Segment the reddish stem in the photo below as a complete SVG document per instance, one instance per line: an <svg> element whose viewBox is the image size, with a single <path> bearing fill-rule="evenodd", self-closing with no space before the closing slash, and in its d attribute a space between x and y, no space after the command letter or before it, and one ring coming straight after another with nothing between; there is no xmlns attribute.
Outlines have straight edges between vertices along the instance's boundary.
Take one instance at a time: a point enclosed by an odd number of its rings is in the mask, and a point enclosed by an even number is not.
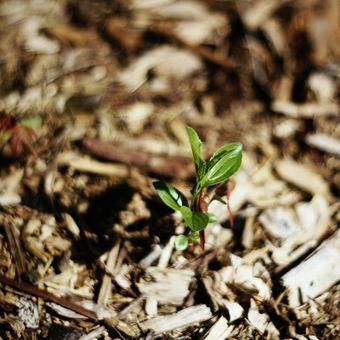
<svg viewBox="0 0 340 340"><path fill-rule="evenodd" d="M204 201L204 198L207 192L207 188L204 188L201 192L199 196L198 196L194 205L194 210L198 212L207 212L208 208L208 204ZM199 233L200 241L200 245L203 251L205 248L205 230L201 230Z"/></svg>
<svg viewBox="0 0 340 340"><path fill-rule="evenodd" d="M205 230L201 230L199 233L200 239L200 245L202 250L206 249L205 248Z"/></svg>
<svg viewBox="0 0 340 340"><path fill-rule="evenodd" d="M229 222L232 229L234 225L233 213L232 215L232 213L230 205L230 195L232 188L232 183L229 179L226 184L226 190L227 202L227 206L229 217Z"/></svg>

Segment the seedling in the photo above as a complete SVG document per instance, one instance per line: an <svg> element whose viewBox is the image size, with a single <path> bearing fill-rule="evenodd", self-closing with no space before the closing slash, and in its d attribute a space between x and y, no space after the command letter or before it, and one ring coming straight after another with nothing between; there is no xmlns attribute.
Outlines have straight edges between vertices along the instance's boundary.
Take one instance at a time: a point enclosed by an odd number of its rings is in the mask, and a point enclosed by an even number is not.
<svg viewBox="0 0 340 340"><path fill-rule="evenodd" d="M155 189L162 201L169 207L175 211L179 211L187 228L185 233L176 237L175 244L177 250L186 250L189 240L200 240L201 247L204 249L205 239L205 229L209 223L216 222L216 217L212 214L208 212L208 206L213 200L217 200L227 205L229 214L230 225L233 226L233 219L229 204L229 198L232 187L232 183L230 177L236 173L240 167L242 159L242 144L238 143L234 143L226 144L216 150L209 160L204 161L201 154L201 142L196 132L193 128L187 127L187 132L192 151L193 159L196 172L196 182L191 192L192 196L190 206L184 195L177 189L167 182L161 181L154 182ZM221 196L226 196L226 202Z"/></svg>
<svg viewBox="0 0 340 340"><path fill-rule="evenodd" d="M0 150L7 144L9 144L11 152L13 156L18 156L24 149L27 153L32 154L33 150L32 144L37 140L37 136L36 131L41 125L41 119L39 116L35 116L19 120L12 117L12 116L6 114L0 115Z"/></svg>

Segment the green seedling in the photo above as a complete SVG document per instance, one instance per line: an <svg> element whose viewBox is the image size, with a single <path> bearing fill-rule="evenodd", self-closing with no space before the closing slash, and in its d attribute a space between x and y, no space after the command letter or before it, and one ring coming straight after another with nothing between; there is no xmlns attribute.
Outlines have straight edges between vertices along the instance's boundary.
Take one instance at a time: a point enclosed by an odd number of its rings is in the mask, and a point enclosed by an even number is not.
<svg viewBox="0 0 340 340"><path fill-rule="evenodd" d="M176 250L185 250L190 240L195 241L199 239L202 249L204 249L205 239L205 229L209 223L216 222L216 217L212 214L208 212L208 206L213 200L217 200L227 205L229 214L229 221L231 226L233 226L233 219L229 204L229 198L232 187L232 183L230 177L236 173L240 167L242 159L242 144L238 143L234 143L226 144L216 150L216 152L206 161L203 160L201 152L201 142L196 132L193 128L187 127L187 132L192 151L193 159L196 172L196 179L195 184L191 192L192 196L190 205L184 195L177 189L167 182L161 181L154 182L154 186L158 195L165 204L175 211L179 211L187 228L185 234L177 236L175 243ZM226 200L222 198L226 195Z"/></svg>

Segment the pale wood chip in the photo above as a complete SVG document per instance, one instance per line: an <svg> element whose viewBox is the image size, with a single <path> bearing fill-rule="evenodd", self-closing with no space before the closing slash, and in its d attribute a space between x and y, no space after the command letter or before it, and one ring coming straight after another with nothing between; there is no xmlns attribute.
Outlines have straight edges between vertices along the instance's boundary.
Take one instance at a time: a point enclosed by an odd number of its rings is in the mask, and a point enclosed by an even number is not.
<svg viewBox="0 0 340 340"><path fill-rule="evenodd" d="M172 236L169 240L167 244L164 248L161 255L158 263L158 267L162 269L166 268L167 267L170 260L171 255L173 251L175 242L176 236Z"/></svg>
<svg viewBox="0 0 340 340"><path fill-rule="evenodd" d="M128 175L128 170L124 165L114 164L105 163L94 160L87 156L81 156L74 152L63 152L57 156L56 162L60 166L68 166L75 170L82 172L94 173L94 174L110 176L125 177Z"/></svg>
<svg viewBox="0 0 340 340"><path fill-rule="evenodd" d="M108 335L107 334L107 332L104 326L99 326L101 327L98 327L87 334L80 337L78 340L95 340L102 336Z"/></svg>
<svg viewBox="0 0 340 340"><path fill-rule="evenodd" d="M210 308L203 304L186 308L176 313L168 315L161 316L151 319L144 321L140 325L143 331L152 330L157 334L155 335L171 331L178 328L187 327L207 320L211 318L212 314Z"/></svg>
<svg viewBox="0 0 340 340"><path fill-rule="evenodd" d="M249 8L243 14L243 19L245 23L249 29L254 30L259 27L262 27L276 9L281 6L283 0L273 1L261 0L256 2L253 6L249 6Z"/></svg>
<svg viewBox="0 0 340 340"><path fill-rule="evenodd" d="M248 315L248 319L251 325L255 327L262 335L266 332L268 333L268 338L272 339L273 340L279 340L280 338L280 334L278 330L276 329L274 325L270 320L269 316L265 313L260 313L256 304L252 298L251 301L251 307L249 310Z"/></svg>
<svg viewBox="0 0 340 340"><path fill-rule="evenodd" d="M328 199L330 196L329 186L322 176L317 173L312 169L305 165L297 162L291 159L286 159L278 160L275 164L275 168L280 177L286 181L309 193L322 195Z"/></svg>
<svg viewBox="0 0 340 340"><path fill-rule="evenodd" d="M98 299L98 303L103 305L107 305L112 294L112 279L110 275L104 274L101 287L99 293ZM112 274L114 273L116 262L117 260L120 247L120 242L118 241L113 247L110 252L108 258L106 267L110 272Z"/></svg>
<svg viewBox="0 0 340 340"><path fill-rule="evenodd" d="M340 112L337 103L316 103L296 104L292 102L286 101L275 101L272 105L272 110L286 115L290 117L297 118L309 118L331 116L337 116Z"/></svg>
<svg viewBox="0 0 340 340"><path fill-rule="evenodd" d="M144 258L139 262L139 264L141 267L141 268L145 269L150 266L152 265L152 263L160 257L162 253L162 248L158 245L156 245L152 251Z"/></svg>
<svg viewBox="0 0 340 340"><path fill-rule="evenodd" d="M146 298L145 307L146 314L150 317L156 317L158 313L157 312L157 299L154 297L150 296Z"/></svg>
<svg viewBox="0 0 340 340"><path fill-rule="evenodd" d="M20 184L24 175L24 171L25 170L21 169L10 174L5 177L0 179L0 206L5 206L17 204L21 202L21 198L18 192L20 188Z"/></svg>
<svg viewBox="0 0 340 340"><path fill-rule="evenodd" d="M215 322L213 326L209 329L208 333L204 338L204 340L223 340L227 338L231 333L233 329L233 327L228 325L228 323L227 319L222 316L217 320L219 321Z"/></svg>
<svg viewBox="0 0 340 340"><path fill-rule="evenodd" d="M80 230L78 226L71 215L67 213L64 213L63 215L66 225L67 228L73 236L77 239L79 238L80 234Z"/></svg>
<svg viewBox="0 0 340 340"><path fill-rule="evenodd" d="M149 297L155 298L159 303L176 305L180 306L183 302L185 298L189 293L189 286L194 275L194 271L187 269L176 269L170 268L162 269L155 267L149 267L146 271L147 274L151 275L154 281L153 282L143 281L137 284L139 291L146 296Z"/></svg>
<svg viewBox="0 0 340 340"><path fill-rule="evenodd" d="M323 151L340 156L340 140L324 134L312 134L308 136L307 137L307 143Z"/></svg>
<svg viewBox="0 0 340 340"><path fill-rule="evenodd" d="M136 59L125 69L121 73L118 78L130 91L134 91L137 89L147 81L147 74L152 68L157 76L165 79L172 77L178 79L184 78L201 69L202 67L202 62L197 56L190 52L167 45L162 45L148 51L143 55Z"/></svg>
<svg viewBox="0 0 340 340"><path fill-rule="evenodd" d="M306 302L310 298L314 298L328 289L334 284L340 280L340 229L333 236L326 241L308 258L283 276L284 285L289 289L289 304L294 307L299 306L302 302ZM299 300L301 295L302 301Z"/></svg>
<svg viewBox="0 0 340 340"><path fill-rule="evenodd" d="M49 307L59 315L66 318L71 319L86 320L87 318L87 317L73 311L69 309L52 302L46 302L46 305Z"/></svg>
<svg viewBox="0 0 340 340"><path fill-rule="evenodd" d="M236 302L230 301L223 299L223 303L226 307L228 309L229 317L229 321L232 322L242 317L244 310L242 306L238 303Z"/></svg>

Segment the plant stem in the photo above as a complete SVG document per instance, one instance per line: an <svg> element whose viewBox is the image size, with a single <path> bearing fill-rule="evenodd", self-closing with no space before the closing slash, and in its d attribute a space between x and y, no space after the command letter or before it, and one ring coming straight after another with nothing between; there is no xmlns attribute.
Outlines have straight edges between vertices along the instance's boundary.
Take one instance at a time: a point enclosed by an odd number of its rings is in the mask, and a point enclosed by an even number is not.
<svg viewBox="0 0 340 340"><path fill-rule="evenodd" d="M201 189L193 199L192 203L192 207L193 211L200 212L207 212L208 208L208 204L204 201L204 198L207 192L207 188L203 188L202 191ZM205 247L205 230L201 230L199 233L200 239L200 245L203 251Z"/></svg>

